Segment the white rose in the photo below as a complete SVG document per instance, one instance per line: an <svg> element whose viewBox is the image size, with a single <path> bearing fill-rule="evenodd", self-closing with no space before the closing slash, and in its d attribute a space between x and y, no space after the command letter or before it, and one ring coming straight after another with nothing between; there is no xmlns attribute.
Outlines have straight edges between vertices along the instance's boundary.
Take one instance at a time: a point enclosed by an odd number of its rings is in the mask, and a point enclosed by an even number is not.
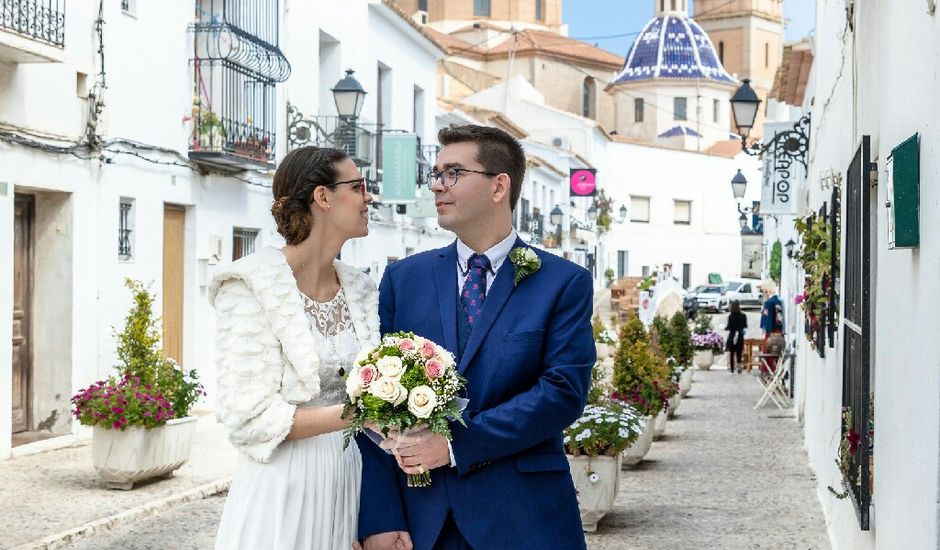
<svg viewBox="0 0 940 550"><path fill-rule="evenodd" d="M369 390L375 397L392 404L396 406L402 403L407 397L408 393L398 380L384 377L371 384Z"/></svg>
<svg viewBox="0 0 940 550"><path fill-rule="evenodd" d="M379 359L376 364L380 374L384 377L388 377L397 381L405 371L401 358L393 356L386 356Z"/></svg>
<svg viewBox="0 0 940 550"><path fill-rule="evenodd" d="M525 248L523 254L523 259L528 263L538 262L538 258L537 254L530 248Z"/></svg>
<svg viewBox="0 0 940 550"><path fill-rule="evenodd" d="M437 358L444 366L446 370L450 370L455 367L455 361L453 355L444 348L439 347Z"/></svg>
<svg viewBox="0 0 940 550"><path fill-rule="evenodd" d="M346 381L346 394L353 400L355 400L361 396L363 392L363 389L359 381L358 367L350 373L350 374Z"/></svg>
<svg viewBox="0 0 940 550"><path fill-rule="evenodd" d="M408 410L418 418L425 419L429 417L437 404L437 398L434 392L430 387L422 385L412 389L408 398Z"/></svg>

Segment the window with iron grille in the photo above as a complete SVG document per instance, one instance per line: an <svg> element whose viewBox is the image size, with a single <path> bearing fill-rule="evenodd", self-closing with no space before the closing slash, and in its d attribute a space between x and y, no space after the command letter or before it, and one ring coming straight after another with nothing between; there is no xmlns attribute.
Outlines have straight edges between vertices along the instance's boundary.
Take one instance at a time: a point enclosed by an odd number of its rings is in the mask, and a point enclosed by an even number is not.
<svg viewBox="0 0 940 550"><path fill-rule="evenodd" d="M256 241L259 231L253 229L235 228L233 231L233 262L239 259L255 252Z"/></svg>
<svg viewBox="0 0 940 550"><path fill-rule="evenodd" d="M871 176L873 166L870 160L870 136L863 136L862 143L851 162L846 179L844 234L845 242L844 269L844 309L842 318L843 338L842 442L839 459L848 495L852 499L861 530L869 530L869 511L871 500L871 480L873 432L870 422L872 399L870 391L871 382L872 302L870 293L871 283Z"/></svg>
<svg viewBox="0 0 940 550"><path fill-rule="evenodd" d="M133 229L133 209L134 203L133 199L127 198L121 198L119 204L118 249L119 259L123 261L132 259L133 243L132 237Z"/></svg>

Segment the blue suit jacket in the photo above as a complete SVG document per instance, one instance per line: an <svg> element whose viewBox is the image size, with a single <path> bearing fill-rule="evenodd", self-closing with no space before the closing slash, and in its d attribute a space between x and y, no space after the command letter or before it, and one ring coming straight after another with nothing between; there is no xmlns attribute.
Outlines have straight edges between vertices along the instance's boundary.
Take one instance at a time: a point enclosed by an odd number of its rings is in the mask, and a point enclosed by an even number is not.
<svg viewBox="0 0 940 550"><path fill-rule="evenodd" d="M507 258L487 293L483 312L466 341L457 369L468 379L467 394L469 405L463 416L468 428L452 423L455 468L444 467L433 470L431 487L410 489L393 459L361 435L358 441L364 461L359 522L360 538L381 532L409 530L417 550L431 550L449 512L466 540L476 549L532 548L585 549L576 495L562 443L562 431L582 414L596 357L591 328L593 284L588 271L568 261L538 250L542 268L514 285L515 267ZM458 356L457 256L455 243L443 249L422 253L388 266L380 286L381 333L410 330L442 345Z"/></svg>

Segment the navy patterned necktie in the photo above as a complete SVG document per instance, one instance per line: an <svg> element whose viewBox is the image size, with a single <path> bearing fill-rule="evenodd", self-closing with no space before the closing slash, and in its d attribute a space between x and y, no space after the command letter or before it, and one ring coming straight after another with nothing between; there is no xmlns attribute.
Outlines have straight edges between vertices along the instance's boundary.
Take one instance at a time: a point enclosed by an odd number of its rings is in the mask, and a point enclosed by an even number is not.
<svg viewBox="0 0 940 550"><path fill-rule="evenodd" d="M486 294L486 276L491 266L489 259L486 255L473 254L468 261L468 269L461 296L462 301L469 325L472 327L481 314Z"/></svg>

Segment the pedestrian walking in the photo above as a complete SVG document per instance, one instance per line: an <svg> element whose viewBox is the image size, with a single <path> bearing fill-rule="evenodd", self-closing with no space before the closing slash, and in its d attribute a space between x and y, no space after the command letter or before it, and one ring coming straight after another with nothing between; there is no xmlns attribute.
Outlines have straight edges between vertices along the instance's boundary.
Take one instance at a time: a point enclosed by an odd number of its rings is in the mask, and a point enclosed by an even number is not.
<svg viewBox="0 0 940 550"><path fill-rule="evenodd" d="M729 373L735 374L735 357L737 360L737 372L741 372L742 357L744 345L744 336L747 325L747 318L745 314L741 312L740 304L738 300L732 300L729 305L730 311L725 329L729 331L726 341L726 349L729 353Z"/></svg>

